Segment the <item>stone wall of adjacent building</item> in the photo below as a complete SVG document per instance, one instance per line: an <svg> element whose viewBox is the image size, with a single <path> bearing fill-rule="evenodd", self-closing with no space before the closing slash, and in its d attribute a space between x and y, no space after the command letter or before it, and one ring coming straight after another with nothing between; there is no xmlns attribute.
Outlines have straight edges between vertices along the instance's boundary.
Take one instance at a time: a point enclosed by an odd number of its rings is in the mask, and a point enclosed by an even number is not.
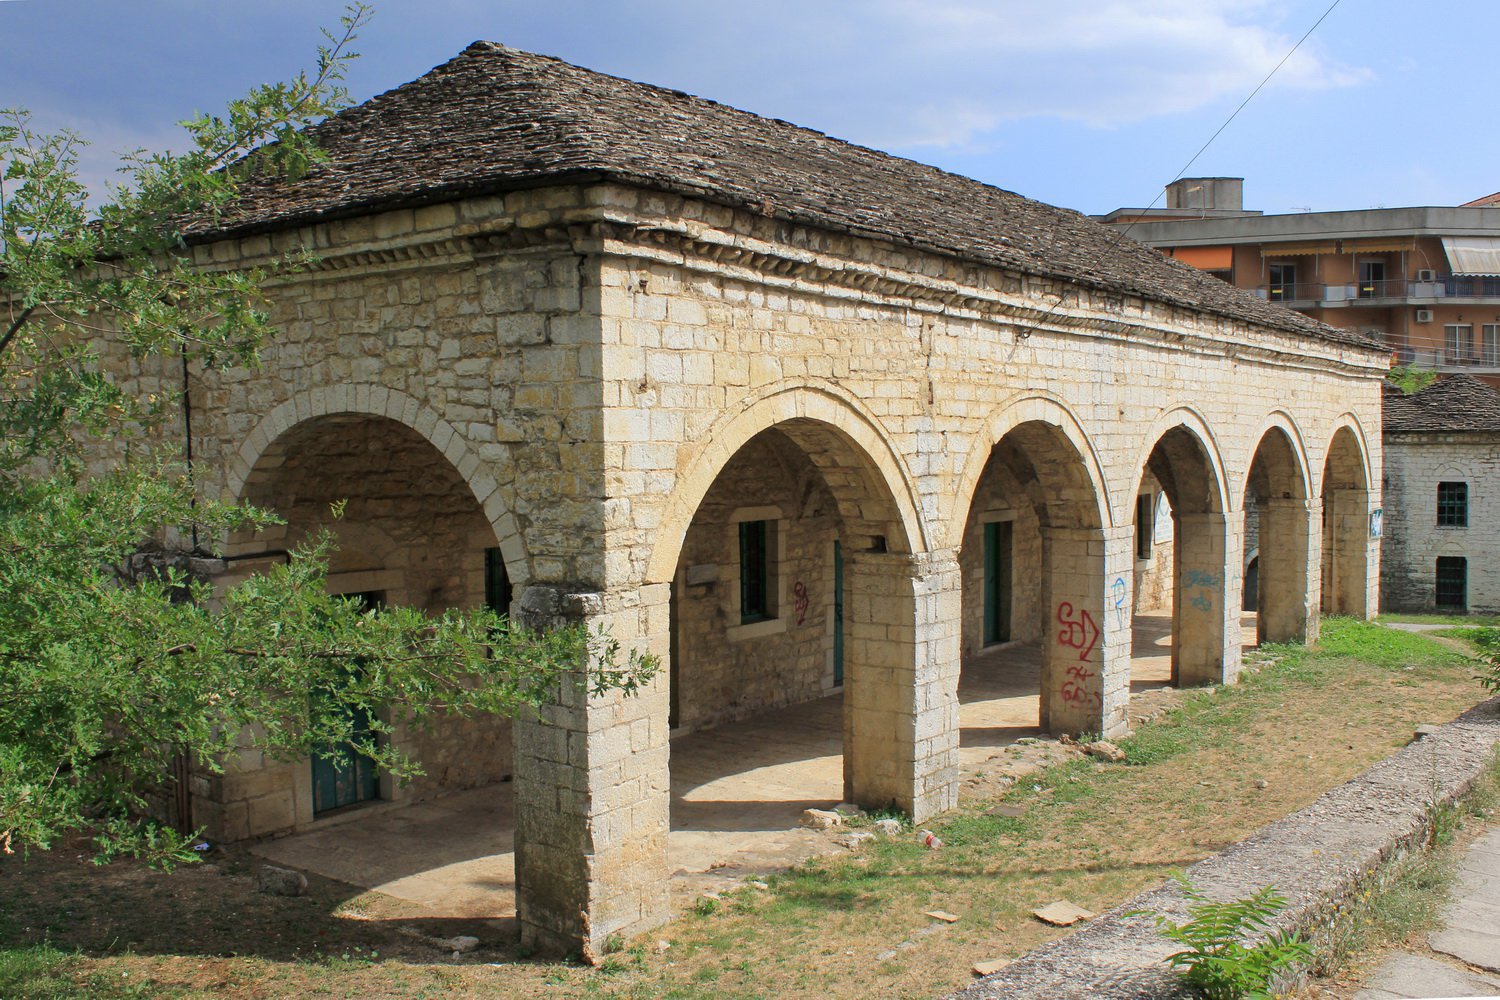
<svg viewBox="0 0 1500 1000"><path fill-rule="evenodd" d="M1468 611L1476 613L1500 613L1500 496L1500 435L1488 433L1454 433L1450 434L1390 434L1385 437L1383 553L1380 582L1382 607L1387 610L1417 612L1436 610L1436 562L1439 557L1454 556L1467 559ZM1437 522L1437 485L1440 481L1468 483L1468 527L1438 527Z"/></svg>
<svg viewBox="0 0 1500 1000"><path fill-rule="evenodd" d="M985 649L985 589L984 542L985 525L992 521L1008 521L1011 525L1012 558L1009 577L1011 642L1035 641L1046 630L1041 531L1037 510L1027 497L1002 451L991 458L975 492L963 538L960 559L963 600L963 648L965 655L974 655Z"/></svg>

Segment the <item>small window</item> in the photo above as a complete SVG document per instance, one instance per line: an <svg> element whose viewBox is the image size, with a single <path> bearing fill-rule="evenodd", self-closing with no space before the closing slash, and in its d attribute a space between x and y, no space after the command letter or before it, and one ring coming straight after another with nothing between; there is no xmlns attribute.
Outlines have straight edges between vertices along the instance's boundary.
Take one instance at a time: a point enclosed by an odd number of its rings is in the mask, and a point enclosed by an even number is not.
<svg viewBox="0 0 1500 1000"><path fill-rule="evenodd" d="M1438 557L1436 561L1436 605L1441 608L1465 611L1467 602L1467 561L1465 557Z"/></svg>
<svg viewBox="0 0 1500 1000"><path fill-rule="evenodd" d="M1439 482L1437 492L1437 527L1467 527L1468 499L1466 482Z"/></svg>
<svg viewBox="0 0 1500 1000"><path fill-rule="evenodd" d="M775 541L775 521L756 520L739 522L741 613L741 624L749 624L775 618L773 578L773 556Z"/></svg>
<svg viewBox="0 0 1500 1000"><path fill-rule="evenodd" d="M1144 560L1152 558L1153 547L1154 505L1152 494L1142 494L1137 497L1135 516L1136 558Z"/></svg>

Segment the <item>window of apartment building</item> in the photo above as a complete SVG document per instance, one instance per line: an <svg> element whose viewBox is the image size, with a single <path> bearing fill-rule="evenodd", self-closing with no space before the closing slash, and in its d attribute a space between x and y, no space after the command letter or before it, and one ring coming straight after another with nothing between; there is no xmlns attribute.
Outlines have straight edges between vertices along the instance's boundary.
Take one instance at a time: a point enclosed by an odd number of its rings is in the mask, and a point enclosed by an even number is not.
<svg viewBox="0 0 1500 1000"><path fill-rule="evenodd" d="M1136 558L1143 560L1152 559L1154 519L1154 511L1153 494L1138 494L1135 516Z"/></svg>
<svg viewBox="0 0 1500 1000"><path fill-rule="evenodd" d="M1500 366L1500 324L1485 324L1482 329L1480 352L1480 361L1484 364L1490 366Z"/></svg>
<svg viewBox="0 0 1500 1000"><path fill-rule="evenodd" d="M1464 360L1472 360L1474 356L1473 324L1446 324L1445 329L1445 351L1447 360L1451 361Z"/></svg>
<svg viewBox="0 0 1500 1000"><path fill-rule="evenodd" d="M1359 262L1358 267L1359 273L1358 296L1363 298L1378 297L1385 294L1384 285L1386 276L1384 260L1367 260Z"/></svg>
<svg viewBox="0 0 1500 1000"><path fill-rule="evenodd" d="M1437 492L1437 527L1467 527L1468 519L1468 495L1466 482L1439 482Z"/></svg>
<svg viewBox="0 0 1500 1000"><path fill-rule="evenodd" d="M1438 557L1436 561L1436 588L1435 602L1438 608L1465 610L1467 602L1467 561L1465 557Z"/></svg>
<svg viewBox="0 0 1500 1000"><path fill-rule="evenodd" d="M776 522L771 520L739 521L741 624L749 624L775 618L774 562Z"/></svg>
<svg viewBox="0 0 1500 1000"><path fill-rule="evenodd" d="M1268 263L1269 299L1291 299L1296 297L1295 289L1296 281L1296 264L1287 262Z"/></svg>

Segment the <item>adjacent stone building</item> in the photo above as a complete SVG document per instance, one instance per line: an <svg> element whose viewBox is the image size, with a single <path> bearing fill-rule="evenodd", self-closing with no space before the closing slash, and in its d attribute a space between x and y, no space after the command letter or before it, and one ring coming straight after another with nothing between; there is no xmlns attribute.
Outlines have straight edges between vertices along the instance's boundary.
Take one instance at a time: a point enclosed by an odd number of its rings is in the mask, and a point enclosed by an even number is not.
<svg viewBox="0 0 1500 1000"><path fill-rule="evenodd" d="M406 735L431 774L428 785L358 794L407 797L514 775L519 908L524 937L538 946L592 948L665 919L671 734L840 691L846 797L865 806L898 806L918 820L953 806L957 787L957 687L965 651L1026 639L1043 647L1039 724L1052 731L1119 733L1125 725L1135 588L1174 608L1173 671L1178 683L1231 682L1239 671L1243 504L1248 490L1260 501L1258 630L1266 640L1311 639L1321 603L1356 616L1374 612L1379 552L1367 525L1380 500L1379 404L1386 349L1235 289L1072 212L775 120L485 42L423 77L339 115L316 130L330 160L296 183L257 186L216 231L195 234L195 251L206 266L256 264L294 247L314 249L318 267L277 281L268 293L280 333L257 370L190 374L193 451L205 491L276 508L289 522L279 534L225 539L236 568L249 573L328 520L328 501L348 497L333 585L370 600L437 608L489 601L533 622L578 618L666 661L659 679L637 697L562 695L534 721L482 721ZM268 766L250 751L220 780L197 785L199 815L230 837L265 835L315 821L315 764ZM1160 511L1171 531L1143 544L1135 531Z"/></svg>
<svg viewBox="0 0 1500 1000"><path fill-rule="evenodd" d="M1444 377L1418 393L1406 395L1391 387L1386 392L1383 411L1385 523L1381 584L1382 602L1389 611L1500 613L1500 427L1500 393L1475 377L1457 375Z"/></svg>

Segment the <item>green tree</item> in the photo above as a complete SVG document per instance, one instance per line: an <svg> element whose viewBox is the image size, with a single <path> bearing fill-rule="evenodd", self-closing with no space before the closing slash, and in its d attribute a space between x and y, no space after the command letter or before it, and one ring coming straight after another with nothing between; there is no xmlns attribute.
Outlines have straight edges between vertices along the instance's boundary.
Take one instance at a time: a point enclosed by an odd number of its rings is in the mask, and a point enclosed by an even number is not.
<svg viewBox="0 0 1500 1000"><path fill-rule="evenodd" d="M211 600L210 585L192 574L193 554L169 551L195 525L206 536L274 520L269 514L196 497L189 469L153 432L176 402L169 395L140 394L109 376L101 354L124 349L141 360L183 359L211 368L256 364L259 347L273 332L258 289L269 276L308 266L308 256L292 252L267 269L211 271L193 267L186 234L213 228L248 179L265 173L294 178L320 159L304 128L348 104L342 80L367 9L355 5L318 51L315 69L286 83L262 85L218 114L186 120L187 153L125 155L120 186L96 209L78 175L79 136L40 134L22 110L0 112L0 659L0 851L46 847L68 832L88 831L105 856L127 851L164 864L188 856L188 838L141 820L144 789L166 773L169 758L184 751L210 769L244 740L275 758L306 757L314 747L354 739L377 764L403 777L420 767L378 734L391 728L377 719L366 737L352 732L352 709L384 708L389 721L421 721L436 712L510 714L546 698L559 682L631 690L654 669L649 657L621 657L609 639L577 628L535 633L512 627L490 611L450 612L434 618L402 607L375 614L325 591L329 539L317 539L283 565ZM141 542L152 539L169 547L150 559Z"/></svg>

